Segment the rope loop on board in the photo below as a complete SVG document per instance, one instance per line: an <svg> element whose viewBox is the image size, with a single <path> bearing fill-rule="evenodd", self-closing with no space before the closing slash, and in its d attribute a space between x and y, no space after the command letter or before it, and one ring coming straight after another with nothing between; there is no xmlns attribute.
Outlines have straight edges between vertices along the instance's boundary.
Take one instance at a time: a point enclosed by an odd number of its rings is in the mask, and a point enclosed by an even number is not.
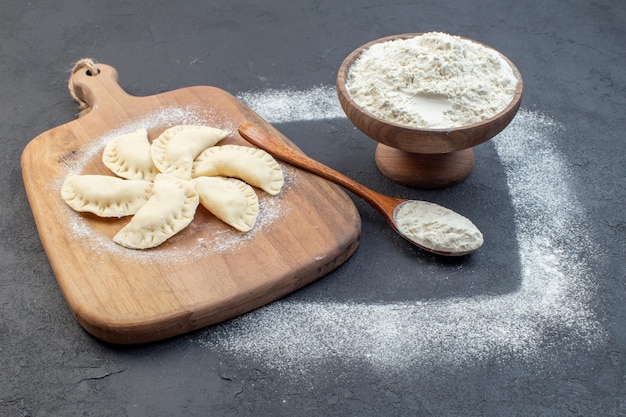
<svg viewBox="0 0 626 417"><path fill-rule="evenodd" d="M80 117L86 114L91 110L88 103L81 99L77 94L72 81L73 75L82 70L86 68L88 75L97 75L99 72L94 59L90 58L82 58L76 62L73 66L69 80L68 84L68 88L71 96L78 104L80 110L78 116Z"/></svg>

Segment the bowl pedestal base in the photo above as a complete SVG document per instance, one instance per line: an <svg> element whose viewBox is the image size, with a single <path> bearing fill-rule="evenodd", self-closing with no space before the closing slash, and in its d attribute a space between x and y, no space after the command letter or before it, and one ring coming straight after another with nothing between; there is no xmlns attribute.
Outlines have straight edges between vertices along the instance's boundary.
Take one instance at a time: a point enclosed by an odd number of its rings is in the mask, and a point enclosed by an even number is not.
<svg viewBox="0 0 626 417"><path fill-rule="evenodd" d="M419 154L398 149L379 143L376 148L375 157L376 164L382 173L393 181L402 185L418 188L427 189L444 188L462 182L470 173L474 164L474 154L471 148L440 154Z"/></svg>

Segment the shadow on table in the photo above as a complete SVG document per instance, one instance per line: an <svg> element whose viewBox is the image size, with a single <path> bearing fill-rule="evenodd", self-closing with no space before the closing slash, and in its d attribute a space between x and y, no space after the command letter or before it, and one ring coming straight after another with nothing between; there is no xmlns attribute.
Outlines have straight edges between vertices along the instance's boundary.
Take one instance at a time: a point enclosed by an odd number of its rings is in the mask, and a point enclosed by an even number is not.
<svg viewBox="0 0 626 417"><path fill-rule="evenodd" d="M418 190L396 184L382 175L375 166L373 142L356 131L346 136L340 125L334 131L331 126L324 139L328 146L307 142L306 133L300 133L300 139L310 156L323 162L381 193L405 198L428 200L450 208L471 219L484 234L485 243L476 253L460 257L445 257L434 255L416 248L393 231L379 214L358 197L349 193L361 215L362 225L360 245L354 255L336 270L293 295L299 299L321 301L370 302L420 301L453 298L462 298L512 293L520 288L522 276L514 219L514 210L509 194L506 174L493 145L486 143L474 149L476 162L473 171L463 183L441 190ZM321 130L318 122L316 130ZM309 138L313 141L322 139Z"/></svg>

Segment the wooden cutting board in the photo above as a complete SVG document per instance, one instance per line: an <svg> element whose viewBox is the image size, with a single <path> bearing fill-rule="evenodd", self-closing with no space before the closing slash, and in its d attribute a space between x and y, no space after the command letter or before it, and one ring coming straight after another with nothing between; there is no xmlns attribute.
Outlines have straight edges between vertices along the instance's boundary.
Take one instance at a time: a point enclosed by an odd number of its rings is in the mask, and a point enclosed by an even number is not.
<svg viewBox="0 0 626 417"><path fill-rule="evenodd" d="M338 186L281 162L287 180L280 194L273 197L258 189L260 212L255 228L244 235L224 224L199 205L192 223L184 230L156 248L145 250L126 249L112 242L112 238L131 218L107 219L73 211L61 198L60 187L67 174L111 174L101 161L102 150L109 139L142 127L148 129L150 140L154 139L166 128L179 124L203 124L231 131L231 135L219 144L232 143L249 145L237 132L237 126L244 121L257 123L293 146L289 140L239 100L221 89L207 86L190 87L146 97L130 96L119 87L116 69L98 63L99 74L93 76L86 68L71 75L76 96L89 104L91 111L84 116L39 135L26 146L21 161L24 184L41 240L62 292L78 323L95 337L116 344L134 344L159 340L214 324L260 307L312 282L338 267L351 256L358 246L361 226L360 217L351 199Z"/></svg>

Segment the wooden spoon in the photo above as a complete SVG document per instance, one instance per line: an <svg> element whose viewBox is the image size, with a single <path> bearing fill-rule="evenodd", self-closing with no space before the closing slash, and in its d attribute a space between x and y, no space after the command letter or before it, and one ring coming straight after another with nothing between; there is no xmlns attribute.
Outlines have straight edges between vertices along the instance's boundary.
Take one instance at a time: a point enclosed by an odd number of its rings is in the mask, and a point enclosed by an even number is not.
<svg viewBox="0 0 626 417"><path fill-rule="evenodd" d="M451 210L433 203L416 200L409 200L387 196L374 191L309 157L299 150L288 145L262 128L250 122L245 122L239 126L238 131L243 138L281 160L308 171L344 187L362 198L378 211L399 234L412 243L425 250L439 255L452 256L465 255L478 249L483 243L483 235L470 220Z"/></svg>

